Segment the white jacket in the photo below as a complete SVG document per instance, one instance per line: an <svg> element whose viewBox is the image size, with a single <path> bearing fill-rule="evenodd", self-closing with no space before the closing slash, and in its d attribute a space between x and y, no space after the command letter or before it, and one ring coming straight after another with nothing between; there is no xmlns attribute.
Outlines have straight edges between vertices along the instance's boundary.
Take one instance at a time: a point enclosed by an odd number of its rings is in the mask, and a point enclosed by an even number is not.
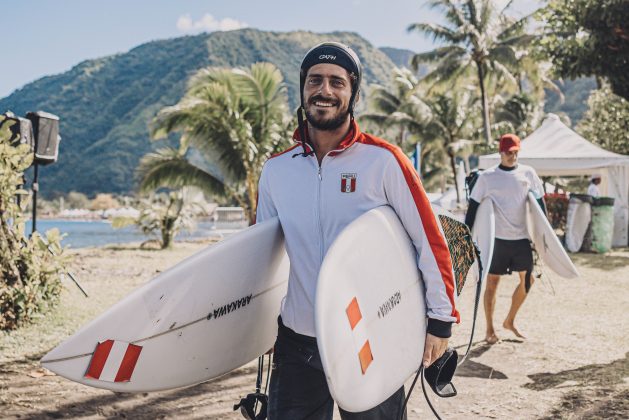
<svg viewBox="0 0 629 420"><path fill-rule="evenodd" d="M339 233L350 223L365 212L383 205L389 205L394 209L409 235L417 251L417 260L426 288L426 301L429 332L442 337L449 337L451 323L459 320L459 315L455 307L453 271L449 251L417 173L400 149L383 140L360 132L356 123L352 121L352 128L337 150L327 153L320 167L314 154L305 157L299 153L303 151L299 144L266 161L259 183L257 221L262 221L278 215L285 235L287 252L291 262L288 291L281 308L282 323L298 333L315 337L314 304L317 278L325 254ZM299 141L297 131L294 140Z"/></svg>

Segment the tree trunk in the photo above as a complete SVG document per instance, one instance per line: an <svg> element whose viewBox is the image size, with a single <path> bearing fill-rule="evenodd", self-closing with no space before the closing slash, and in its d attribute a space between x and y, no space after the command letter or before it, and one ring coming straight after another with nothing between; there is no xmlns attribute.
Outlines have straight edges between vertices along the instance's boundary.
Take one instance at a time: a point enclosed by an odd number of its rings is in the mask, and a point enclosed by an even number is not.
<svg viewBox="0 0 629 420"><path fill-rule="evenodd" d="M456 192L457 202L457 203L461 203L461 198L459 192L457 174L455 157L454 154L450 154L450 161L454 177L454 183Z"/></svg>
<svg viewBox="0 0 629 420"><path fill-rule="evenodd" d="M603 80L601 76L596 74L595 79L597 87L598 90L602 89L603 85Z"/></svg>
<svg viewBox="0 0 629 420"><path fill-rule="evenodd" d="M253 179L253 175L248 173L247 178L247 185L248 201L249 201L247 210L245 209L248 220L249 226L254 225L256 220L257 206L257 180Z"/></svg>
<svg viewBox="0 0 629 420"><path fill-rule="evenodd" d="M488 103L484 83L484 73L481 62L476 62L477 66L479 80L479 84L481 92L482 106L483 115L484 131L486 143L486 146L489 147L491 143L491 134L489 120L489 114Z"/></svg>
<svg viewBox="0 0 629 420"><path fill-rule="evenodd" d="M162 229L161 233L162 239L162 249L168 249L172 247L172 243L174 238L174 229L176 221L176 218L166 217L162 224Z"/></svg>

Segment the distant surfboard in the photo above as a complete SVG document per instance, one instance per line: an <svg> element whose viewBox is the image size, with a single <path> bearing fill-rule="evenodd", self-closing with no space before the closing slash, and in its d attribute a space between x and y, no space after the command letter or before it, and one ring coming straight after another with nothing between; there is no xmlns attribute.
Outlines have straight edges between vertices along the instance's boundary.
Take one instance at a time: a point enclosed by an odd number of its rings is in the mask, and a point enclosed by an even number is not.
<svg viewBox="0 0 629 420"><path fill-rule="evenodd" d="M484 284L488 274L493 255L495 239L495 217L493 203L490 198L485 198L478 207L472 231L472 239L477 245L480 251L480 257L483 269L482 276L482 284ZM475 262L470 271L471 271L478 282L478 262Z"/></svg>
<svg viewBox="0 0 629 420"><path fill-rule="evenodd" d="M575 194L570 196L566 220L565 236L564 240L566 249L570 252L578 252L581 248L592 217L592 196Z"/></svg>
<svg viewBox="0 0 629 420"><path fill-rule="evenodd" d="M560 276L566 278L575 278L579 276L579 273L566 252L533 194L529 191L527 202L527 225L530 237L534 244L536 250L546 265L553 271Z"/></svg>
<svg viewBox="0 0 629 420"><path fill-rule="evenodd" d="M389 207L379 207L362 215L343 230L332 245L324 259L319 275L315 306L315 318L317 341L329 388L334 399L345 411L356 412L367 410L385 400L401 387L404 383L419 367L422 360L426 328L426 314L423 285L416 261L416 252L409 237L394 211Z"/></svg>
<svg viewBox="0 0 629 420"><path fill-rule="evenodd" d="M201 251L165 272L126 297L47 354L41 361L42 365L52 371L71 380L95 387L119 391L139 392L169 389L195 384L217 377L249 362L272 347L277 335L277 322L281 301L287 290L289 264L284 245L284 239L278 219L275 218L253 226Z"/></svg>

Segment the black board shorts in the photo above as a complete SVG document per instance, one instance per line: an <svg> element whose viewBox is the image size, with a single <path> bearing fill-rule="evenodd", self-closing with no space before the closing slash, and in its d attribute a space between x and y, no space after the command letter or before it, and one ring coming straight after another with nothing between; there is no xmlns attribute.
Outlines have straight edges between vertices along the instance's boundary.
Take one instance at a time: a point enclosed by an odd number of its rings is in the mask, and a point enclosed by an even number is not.
<svg viewBox="0 0 629 420"><path fill-rule="evenodd" d="M533 258L531 245L529 239L507 240L496 238L495 240L492 261L489 269L489 273L498 275L511 274L512 272L529 271L533 269Z"/></svg>

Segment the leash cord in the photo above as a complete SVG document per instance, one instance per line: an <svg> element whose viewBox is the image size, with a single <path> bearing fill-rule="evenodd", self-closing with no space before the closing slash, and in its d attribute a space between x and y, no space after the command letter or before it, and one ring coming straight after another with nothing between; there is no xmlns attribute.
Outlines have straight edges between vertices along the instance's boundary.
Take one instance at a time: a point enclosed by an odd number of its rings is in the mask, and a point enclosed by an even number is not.
<svg viewBox="0 0 629 420"><path fill-rule="evenodd" d="M475 243L474 246L477 259L478 265L479 278L477 283L473 316L473 320L472 327L468 344L467 348L465 353L461 359L457 364L458 367L463 364L467 358L471 350L473 343L478 310L481 295L483 274L484 268L481 261L480 255L480 251Z"/></svg>
<svg viewBox="0 0 629 420"><path fill-rule="evenodd" d="M437 420L442 420L442 419L439 415L436 410L433 406L428 396L425 387L424 376L422 373L421 377L421 381L422 391L429 406L431 410L435 416ZM421 369L419 369L423 372L423 365Z"/></svg>
<svg viewBox="0 0 629 420"><path fill-rule="evenodd" d="M256 381L256 393L260 393L261 387L262 378L264 363L264 355L258 357L258 369ZM254 414L256 412L258 403L258 400L256 399L253 410Z"/></svg>
<svg viewBox="0 0 629 420"><path fill-rule="evenodd" d="M429 407L437 420L442 420L435 408L433 406L429 398L425 389L424 374L424 369L423 365L422 365L415 376L403 405L400 417L400 420L404 420L404 414L411 394L415 386L418 379L421 375L421 381L422 391Z"/></svg>
<svg viewBox="0 0 629 420"><path fill-rule="evenodd" d="M266 381L265 383L264 394L268 393L267 392L270 380L270 373L272 361L272 354L269 354L268 356L267 375Z"/></svg>
<svg viewBox="0 0 629 420"><path fill-rule="evenodd" d="M483 268L480 256L480 251L475 243L474 246L478 265L479 279L478 279L475 297L475 301L472 328L470 335L470 339L465 354L457 364L458 367L465 361L470 352L472 346L480 298L482 286L482 280ZM418 379L421 375L421 380L422 390L427 403L437 420L443 420L441 418L433 406L426 392L423 372L425 366L421 365L412 383L404 402L401 413L400 418L402 420L410 397Z"/></svg>

